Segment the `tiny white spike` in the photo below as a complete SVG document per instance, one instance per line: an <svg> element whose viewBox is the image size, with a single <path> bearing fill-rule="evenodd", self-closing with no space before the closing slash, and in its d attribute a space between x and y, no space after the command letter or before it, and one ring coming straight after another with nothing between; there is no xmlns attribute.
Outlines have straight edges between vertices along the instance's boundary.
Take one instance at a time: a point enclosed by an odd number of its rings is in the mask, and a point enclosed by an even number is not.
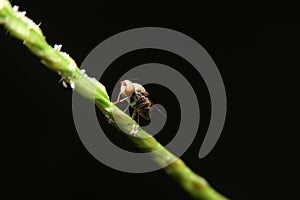
<svg viewBox="0 0 300 200"><path fill-rule="evenodd" d="M61 54L63 54L65 56L69 57L69 54L65 52L61 52Z"/></svg>
<svg viewBox="0 0 300 200"><path fill-rule="evenodd" d="M70 81L70 85L73 90L75 89L75 83L72 81Z"/></svg>
<svg viewBox="0 0 300 200"><path fill-rule="evenodd" d="M19 6L15 5L12 7L12 9L16 14L19 10Z"/></svg>
<svg viewBox="0 0 300 200"><path fill-rule="evenodd" d="M84 77L88 77L88 75L86 73L85 69L81 69L80 72Z"/></svg>
<svg viewBox="0 0 300 200"><path fill-rule="evenodd" d="M28 29L34 29L36 25L30 21L29 21L28 25Z"/></svg>
<svg viewBox="0 0 300 200"><path fill-rule="evenodd" d="M131 135L136 136L138 135L139 125L137 125L133 124L132 126L132 130L130 132Z"/></svg>
<svg viewBox="0 0 300 200"><path fill-rule="evenodd" d="M26 11L21 11L23 12L17 12L17 16L20 17L24 17L26 15Z"/></svg>
<svg viewBox="0 0 300 200"><path fill-rule="evenodd" d="M62 85L66 88L68 88L67 84L65 80L62 80Z"/></svg>
<svg viewBox="0 0 300 200"><path fill-rule="evenodd" d="M70 68L68 69L75 70L76 66L77 65L73 62L70 62L68 66Z"/></svg>
<svg viewBox="0 0 300 200"><path fill-rule="evenodd" d="M86 70L85 72L85 69L81 69L80 72L81 74L85 74Z"/></svg>
<svg viewBox="0 0 300 200"><path fill-rule="evenodd" d="M61 44L59 45L55 44L54 47L55 50L60 51L61 51L62 45Z"/></svg>

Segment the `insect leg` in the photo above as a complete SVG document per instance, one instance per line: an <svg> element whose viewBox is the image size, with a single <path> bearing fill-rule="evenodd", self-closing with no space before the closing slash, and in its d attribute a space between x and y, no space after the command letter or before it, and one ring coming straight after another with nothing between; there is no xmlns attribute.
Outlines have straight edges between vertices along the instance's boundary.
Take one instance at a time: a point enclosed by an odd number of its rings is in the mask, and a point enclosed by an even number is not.
<svg viewBox="0 0 300 200"><path fill-rule="evenodd" d="M129 107L129 103L123 112L125 113L128 109Z"/></svg>
<svg viewBox="0 0 300 200"><path fill-rule="evenodd" d="M120 101L121 92L118 97L117 101L113 102L114 105L118 103L124 102L123 101L128 99L129 98L131 97L126 97L121 100Z"/></svg>
<svg viewBox="0 0 300 200"><path fill-rule="evenodd" d="M134 111L131 118L134 119L136 115L136 113L137 113L135 109L134 110Z"/></svg>
<svg viewBox="0 0 300 200"><path fill-rule="evenodd" d="M135 107L138 108L139 108L143 106L148 104L148 102L144 102L139 104ZM150 108L150 107L149 106L149 108Z"/></svg>
<svg viewBox="0 0 300 200"><path fill-rule="evenodd" d="M125 100L129 99L131 97L126 97L124 98L117 103L119 103L123 102Z"/></svg>
<svg viewBox="0 0 300 200"><path fill-rule="evenodd" d="M121 95L121 92L120 92L116 101L112 103L115 104L119 103Z"/></svg>

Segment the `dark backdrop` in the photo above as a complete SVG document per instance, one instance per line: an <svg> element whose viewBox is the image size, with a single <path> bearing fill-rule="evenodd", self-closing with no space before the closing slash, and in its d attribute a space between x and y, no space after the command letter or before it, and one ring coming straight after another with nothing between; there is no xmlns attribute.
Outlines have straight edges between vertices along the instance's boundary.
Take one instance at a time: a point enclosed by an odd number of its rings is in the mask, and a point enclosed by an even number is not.
<svg viewBox="0 0 300 200"><path fill-rule="evenodd" d="M199 78L199 90L204 92L200 105L204 119L202 128L189 150L181 157L193 170L202 175L218 190L233 199L280 199L291 192L282 188L295 176L291 171L295 166L287 161L293 151L296 155L292 158L297 161L298 150L290 142L290 137L298 132L292 125L297 124L296 96L299 91L290 87L299 85L297 79L292 77L292 70L299 67L299 19L298 13L290 12L286 15L279 12L269 13L258 13L253 10L249 12L220 12L204 7L186 7L179 5L163 8L159 4L133 6L109 5L87 1L81 2L52 0L31 2L15 1L36 23L42 22L41 27L50 44L63 43L63 50L68 52L79 65L90 51L103 40L117 33L133 28L148 26L156 26L170 28L186 34L199 42L208 52L217 64L225 83L228 99L228 110L226 123L220 139L211 153L205 158L200 160L197 155L202 141L209 116L209 102L205 86ZM86 150L78 137L73 121L71 103L72 92L63 88L58 82L59 76L50 71L18 41L10 37L2 27L0 33L2 119L1 120L1 192L40 192L44 196L57 196L58 192L64 192L69 196L77 196L76 192L82 192L83 196L92 195L99 199L108 196L112 199L128 198L133 199L189 199L188 195L161 170L144 174L130 174L117 171L106 166L95 159ZM112 76L124 62L128 66L148 61L152 59L175 66L182 61L163 52L153 51L132 53L117 61L110 68ZM129 143L122 137L117 134L110 138L125 148L131 148ZM161 135L162 142L166 142L171 138ZM105 79L105 84L109 84L109 80Z"/></svg>

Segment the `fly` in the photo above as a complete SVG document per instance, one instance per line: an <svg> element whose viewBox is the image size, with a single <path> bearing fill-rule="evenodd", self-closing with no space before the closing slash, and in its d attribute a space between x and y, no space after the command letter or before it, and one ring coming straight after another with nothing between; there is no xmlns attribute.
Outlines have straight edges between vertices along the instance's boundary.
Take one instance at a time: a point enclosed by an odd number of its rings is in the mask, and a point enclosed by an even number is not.
<svg viewBox="0 0 300 200"><path fill-rule="evenodd" d="M128 103L128 105L124 112L130 107L135 110L134 111L131 118L135 119L137 116L138 125L139 123L139 116L146 120L150 120L149 112L152 106L154 106L153 102L148 98L149 94L141 84L136 83L132 83L132 82L128 80L125 80L120 82L121 86L117 101L112 103L116 104L122 102L126 100ZM156 109L165 117L165 116L157 107ZM120 98L123 97L123 99Z"/></svg>

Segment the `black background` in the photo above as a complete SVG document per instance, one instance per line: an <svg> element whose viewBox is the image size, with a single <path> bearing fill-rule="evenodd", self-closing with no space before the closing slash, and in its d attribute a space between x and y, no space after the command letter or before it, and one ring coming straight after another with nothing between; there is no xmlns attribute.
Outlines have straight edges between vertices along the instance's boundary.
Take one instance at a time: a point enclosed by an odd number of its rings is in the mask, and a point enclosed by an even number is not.
<svg viewBox="0 0 300 200"><path fill-rule="evenodd" d="M194 86L204 96L200 103L202 113L205 119L196 140L182 158L194 171L202 175L218 190L233 199L287 199L293 189L286 187L295 177L293 170L298 159L298 151L291 138L300 133L295 128L298 118L296 95L299 93L297 75L294 70L299 67L299 14L291 11L284 15L281 11L268 12L265 10L261 13L255 10L234 12L228 11L218 12L213 8L177 5L169 6L165 8L158 4L133 6L111 5L86 1L82 2L64 1L37 1L33 2L13 1L37 23L42 22L41 27L50 44L63 44L63 50L69 53L79 65L93 48L102 41L115 34L133 28L148 26L164 27L176 30L188 35L200 43L209 53L217 65L225 83L228 99L228 110L226 122L221 138L211 153L203 159L197 157L209 115L207 90L199 77L199 85ZM114 170L102 164L89 154L79 139L73 122L71 102L72 92L63 88L58 82L59 76L45 68L18 40L10 37L2 27L0 31L1 79L1 99L2 103L1 120L1 192L33 192L46 194L47 197L63 192L69 196L77 196L77 192L82 192L83 196L92 195L100 199L107 195L112 199L128 198L133 199L189 199L188 195L170 178L162 170L144 174L130 174ZM128 66L154 59L178 67L180 61L159 51L134 53L111 66L117 73L123 62ZM122 136L114 135L111 139L116 142L120 140L123 146L130 145ZM169 140L169 136L161 136L162 142ZM107 75L103 83L110 85ZM289 158L293 158L293 163L288 162Z"/></svg>

